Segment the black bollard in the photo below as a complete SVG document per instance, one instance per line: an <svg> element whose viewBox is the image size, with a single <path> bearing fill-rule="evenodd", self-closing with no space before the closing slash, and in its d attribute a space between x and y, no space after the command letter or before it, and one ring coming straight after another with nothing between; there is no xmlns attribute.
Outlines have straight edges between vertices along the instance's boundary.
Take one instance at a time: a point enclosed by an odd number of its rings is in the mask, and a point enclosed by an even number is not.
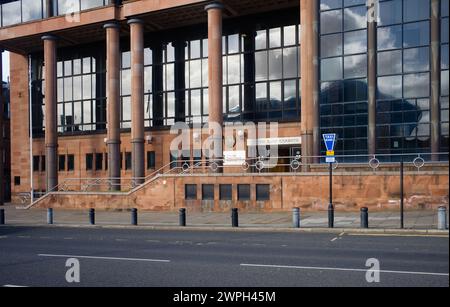
<svg viewBox="0 0 450 307"><path fill-rule="evenodd" d="M53 210L52 208L48 208L47 211L47 223L50 225L54 224L53 223Z"/></svg>
<svg viewBox="0 0 450 307"><path fill-rule="evenodd" d="M368 210L368 208L366 207L364 207L360 209L361 211L361 228L369 228Z"/></svg>
<svg viewBox="0 0 450 307"><path fill-rule="evenodd" d="M133 226L137 226L138 224L138 210L136 208L132 208L134 209L131 209L131 223Z"/></svg>
<svg viewBox="0 0 450 307"><path fill-rule="evenodd" d="M4 225L5 223L5 214L4 209L0 209L0 225Z"/></svg>
<svg viewBox="0 0 450 307"><path fill-rule="evenodd" d="M238 208L234 208L233 207L231 216L232 222L232 227L239 227L239 221L238 212Z"/></svg>
<svg viewBox="0 0 450 307"><path fill-rule="evenodd" d="M186 225L186 210L185 208L181 208L180 210L179 208L179 226L181 227L185 227Z"/></svg>
<svg viewBox="0 0 450 307"><path fill-rule="evenodd" d="M89 212L89 217L90 223L91 225L95 225L95 209L90 209Z"/></svg>

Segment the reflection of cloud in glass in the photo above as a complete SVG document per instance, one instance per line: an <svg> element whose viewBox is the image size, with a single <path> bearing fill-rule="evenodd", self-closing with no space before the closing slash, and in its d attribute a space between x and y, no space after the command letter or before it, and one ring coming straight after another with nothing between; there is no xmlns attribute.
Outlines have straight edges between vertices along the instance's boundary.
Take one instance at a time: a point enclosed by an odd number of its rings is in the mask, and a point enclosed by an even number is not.
<svg viewBox="0 0 450 307"><path fill-rule="evenodd" d="M20 1L15 1L17 2L13 2L7 3L2 5L3 26L6 26L16 24L21 22L20 3Z"/></svg>
<svg viewBox="0 0 450 307"><path fill-rule="evenodd" d="M22 0L22 9L23 15L22 17L24 22L39 19L43 18L42 17L42 12L41 3L40 1L32 0Z"/></svg>
<svg viewBox="0 0 450 307"><path fill-rule="evenodd" d="M394 49L403 47L402 46L402 27L400 26L394 26L390 27L380 28L377 30L378 48L379 50Z"/></svg>
<svg viewBox="0 0 450 307"><path fill-rule="evenodd" d="M366 14L367 10L365 6L360 6L362 7L348 8L344 9L344 16L345 30L349 30L365 28L367 25L367 19Z"/></svg>
<svg viewBox="0 0 450 307"><path fill-rule="evenodd" d="M297 53L298 49L297 47L294 47L290 48L285 48L283 51L283 62L284 78L294 78L298 76L299 64L298 56Z"/></svg>
<svg viewBox="0 0 450 307"><path fill-rule="evenodd" d="M339 32L342 30L342 15L341 10L333 10L335 11L330 11L321 13L321 32L322 34Z"/></svg>
<svg viewBox="0 0 450 307"><path fill-rule="evenodd" d="M344 78L349 78L366 77L367 73L367 58L365 54L362 55L350 56L344 58Z"/></svg>
<svg viewBox="0 0 450 307"><path fill-rule="evenodd" d="M231 84L235 84L240 82L240 56L238 55L234 55L232 56L228 56L228 83Z"/></svg>
<svg viewBox="0 0 450 307"><path fill-rule="evenodd" d="M79 5L79 1L77 0L58 0L58 11L59 15L69 14L74 12L78 12L80 10Z"/></svg>
<svg viewBox="0 0 450 307"><path fill-rule="evenodd" d="M378 89L379 95L377 96L381 99L385 99L402 98L402 76L391 76L387 77L382 77L378 78Z"/></svg>
<svg viewBox="0 0 450 307"><path fill-rule="evenodd" d="M130 95L131 93L131 71L129 70L124 70L122 71L121 84L121 91L122 89L121 95Z"/></svg>
<svg viewBox="0 0 450 307"><path fill-rule="evenodd" d="M365 29L361 31L349 32L344 34L344 53L347 54L363 53L367 51L367 33Z"/></svg>
<svg viewBox="0 0 450 307"><path fill-rule="evenodd" d="M377 62L378 70L378 74L381 75L393 74L402 73L402 51L400 50L393 50L395 51L390 51L386 52L378 53L378 64Z"/></svg>
<svg viewBox="0 0 450 307"><path fill-rule="evenodd" d="M429 96L429 73L423 73L421 74L413 74L404 76L404 98L410 98L425 97Z"/></svg>

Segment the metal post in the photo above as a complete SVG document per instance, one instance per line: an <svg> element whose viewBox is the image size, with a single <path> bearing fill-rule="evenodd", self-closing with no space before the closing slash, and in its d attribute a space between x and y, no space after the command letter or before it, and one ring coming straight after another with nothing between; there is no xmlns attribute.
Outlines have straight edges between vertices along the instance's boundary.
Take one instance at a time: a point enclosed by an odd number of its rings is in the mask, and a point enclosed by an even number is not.
<svg viewBox="0 0 450 307"><path fill-rule="evenodd" d="M447 208L444 206L442 206L438 208L438 229L441 230L446 230L447 228Z"/></svg>
<svg viewBox="0 0 450 307"><path fill-rule="evenodd" d="M138 210L136 208L132 208L134 209L131 209L131 223L133 226L137 226L138 224Z"/></svg>
<svg viewBox="0 0 450 307"><path fill-rule="evenodd" d="M333 172L332 163L329 163L329 197L328 216L328 227L330 228L334 228L334 215L333 196Z"/></svg>
<svg viewBox="0 0 450 307"><path fill-rule="evenodd" d="M48 208L47 211L47 223L50 225L54 224L53 223L53 208Z"/></svg>
<svg viewBox="0 0 450 307"><path fill-rule="evenodd" d="M181 208L180 210L179 208L179 226L181 227L185 227L186 225L186 210L185 208Z"/></svg>
<svg viewBox="0 0 450 307"><path fill-rule="evenodd" d="M95 225L95 209L90 209L89 212L89 217L90 223L91 225Z"/></svg>
<svg viewBox="0 0 450 307"><path fill-rule="evenodd" d="M4 225L5 223L5 213L4 209L0 209L0 225Z"/></svg>
<svg viewBox="0 0 450 307"><path fill-rule="evenodd" d="M233 208L232 211L232 216L231 214L232 222L232 227L239 227L238 209L239 208Z"/></svg>
<svg viewBox="0 0 450 307"><path fill-rule="evenodd" d="M360 209L361 213L360 215L361 217L361 228L369 228L369 224L368 209L367 207L364 207Z"/></svg>
<svg viewBox="0 0 450 307"><path fill-rule="evenodd" d="M404 229L404 166L403 157L402 160L400 163L400 222L400 228L403 229Z"/></svg>
<svg viewBox="0 0 450 307"><path fill-rule="evenodd" d="M300 228L300 209L298 208L293 208L293 228Z"/></svg>

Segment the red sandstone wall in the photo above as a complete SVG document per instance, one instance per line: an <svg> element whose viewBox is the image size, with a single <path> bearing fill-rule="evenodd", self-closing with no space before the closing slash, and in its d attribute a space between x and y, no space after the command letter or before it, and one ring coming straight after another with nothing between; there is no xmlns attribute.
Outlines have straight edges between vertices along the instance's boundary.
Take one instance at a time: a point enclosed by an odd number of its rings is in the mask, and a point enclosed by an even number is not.
<svg viewBox="0 0 450 307"><path fill-rule="evenodd" d="M28 107L29 101L28 82L28 59L26 56L10 53L10 74L11 78L10 83L11 112L11 185L13 200L18 193L30 191L30 181L29 145L29 116ZM20 185L14 185L14 179L15 176L20 177Z"/></svg>
<svg viewBox="0 0 450 307"><path fill-rule="evenodd" d="M215 212L228 212L230 208L237 207L246 212L288 211L295 207L299 207L304 211L319 211L326 210L328 205L328 177L324 174L310 174L291 176L209 176L183 176L161 177L138 191L128 196L124 194L113 195L95 194L82 195L76 194L67 194L53 195L38 203L37 207L43 208L47 207L73 209L85 209L93 207L100 209L124 209L135 208L146 210L162 210L171 211L184 207L191 211ZM399 179L398 175L361 173L361 175L336 174L334 178L334 203L338 211L356 211L365 205L371 210L399 209ZM434 209L441 205L448 205L448 196L449 180L448 175L444 172L438 174L413 172L405 175L405 183L406 209ZM215 201L189 200L184 200L184 193L185 184L197 184L197 195L200 200L202 184L215 184ZM256 184L271 184L270 202L256 202ZM237 183L244 184L251 184L251 201L237 201ZM219 200L219 184L233 184L233 201L228 202Z"/></svg>

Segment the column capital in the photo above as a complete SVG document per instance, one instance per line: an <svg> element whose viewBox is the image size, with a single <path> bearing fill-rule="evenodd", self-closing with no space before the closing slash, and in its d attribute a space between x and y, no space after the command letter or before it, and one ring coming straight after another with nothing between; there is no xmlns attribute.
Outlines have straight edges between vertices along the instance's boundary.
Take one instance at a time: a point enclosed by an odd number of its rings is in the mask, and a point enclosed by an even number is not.
<svg viewBox="0 0 450 307"><path fill-rule="evenodd" d="M54 36L56 35L46 34L48 35L44 35L40 38L45 41L46 40L51 40L55 41L58 40L58 37Z"/></svg>
<svg viewBox="0 0 450 307"><path fill-rule="evenodd" d="M114 22L109 22L105 24L104 25L103 27L104 29L113 28L119 29L120 28L120 24L118 22L112 21Z"/></svg>
<svg viewBox="0 0 450 307"><path fill-rule="evenodd" d="M128 19L127 23L128 25L135 24L142 24L146 23L141 19L137 18L131 18L129 19Z"/></svg>
<svg viewBox="0 0 450 307"><path fill-rule="evenodd" d="M224 6L222 2L220 1L215 1L211 3L210 3L205 6L205 11L208 11L212 9L216 9L223 10L224 8Z"/></svg>

